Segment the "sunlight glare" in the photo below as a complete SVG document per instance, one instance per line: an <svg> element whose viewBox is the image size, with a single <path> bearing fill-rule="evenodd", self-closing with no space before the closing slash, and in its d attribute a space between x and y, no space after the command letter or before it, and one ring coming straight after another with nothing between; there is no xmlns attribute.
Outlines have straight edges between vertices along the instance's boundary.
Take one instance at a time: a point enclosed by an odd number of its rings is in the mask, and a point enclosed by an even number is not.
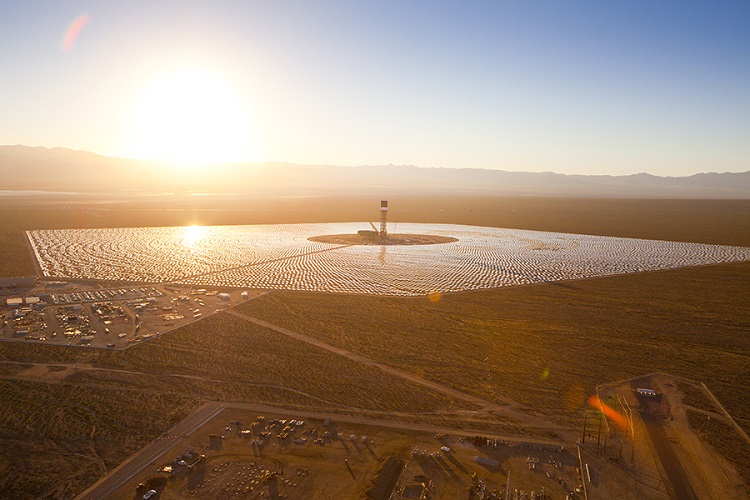
<svg viewBox="0 0 750 500"><path fill-rule="evenodd" d="M250 123L250 112L241 95L216 75L193 68L185 68L164 73L155 78L144 90L135 104L131 117L130 134L127 155L134 158L170 161L185 163L199 163L229 161L252 161L256 159L255 135Z"/></svg>
<svg viewBox="0 0 750 500"><path fill-rule="evenodd" d="M192 225L184 227L183 237L182 241L184 245L192 247L196 246L196 244L204 235L206 231L204 226Z"/></svg>

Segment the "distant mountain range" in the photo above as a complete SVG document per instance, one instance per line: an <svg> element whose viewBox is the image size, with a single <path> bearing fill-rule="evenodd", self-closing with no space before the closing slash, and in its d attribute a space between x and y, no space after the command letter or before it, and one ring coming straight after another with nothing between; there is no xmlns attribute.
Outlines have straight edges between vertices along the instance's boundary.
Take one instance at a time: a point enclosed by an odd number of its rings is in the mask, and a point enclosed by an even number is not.
<svg viewBox="0 0 750 500"><path fill-rule="evenodd" d="M507 195L640 198L750 199L750 171L741 173L705 173L684 177L661 177L645 173L622 176L594 175L567 175L548 172L537 173L465 168L427 168L408 165L358 166L299 165L287 163L231 163L185 167L147 161L107 157L88 152L57 148L17 146L0 146L0 191L47 191L91 194L96 193L107 194L216 193L228 195L259 196L387 195L406 194Z"/></svg>

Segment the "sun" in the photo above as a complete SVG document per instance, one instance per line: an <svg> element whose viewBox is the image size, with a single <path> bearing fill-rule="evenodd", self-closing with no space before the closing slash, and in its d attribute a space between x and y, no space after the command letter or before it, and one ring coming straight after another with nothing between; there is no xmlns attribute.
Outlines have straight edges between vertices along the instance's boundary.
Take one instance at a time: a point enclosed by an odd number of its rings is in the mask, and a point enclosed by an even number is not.
<svg viewBox="0 0 750 500"><path fill-rule="evenodd" d="M199 163L229 161L251 161L257 159L256 135L251 124L251 113L245 99L225 80L215 74L195 68L182 68L168 71L156 76L142 91L136 99L131 111L130 130L126 155L135 158L158 160L185 163Z"/></svg>

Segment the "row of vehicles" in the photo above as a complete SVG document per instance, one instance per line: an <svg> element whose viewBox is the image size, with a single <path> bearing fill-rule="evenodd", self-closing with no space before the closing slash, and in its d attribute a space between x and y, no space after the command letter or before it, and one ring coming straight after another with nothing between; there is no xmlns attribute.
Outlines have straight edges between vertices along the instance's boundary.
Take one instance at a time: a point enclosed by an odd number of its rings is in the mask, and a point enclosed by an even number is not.
<svg viewBox="0 0 750 500"><path fill-rule="evenodd" d="M152 296L160 296L164 294L156 288L144 288L93 290L63 293L53 294L49 294L50 303L55 304L71 304L85 302L89 302L104 301L116 299L126 299L135 297Z"/></svg>

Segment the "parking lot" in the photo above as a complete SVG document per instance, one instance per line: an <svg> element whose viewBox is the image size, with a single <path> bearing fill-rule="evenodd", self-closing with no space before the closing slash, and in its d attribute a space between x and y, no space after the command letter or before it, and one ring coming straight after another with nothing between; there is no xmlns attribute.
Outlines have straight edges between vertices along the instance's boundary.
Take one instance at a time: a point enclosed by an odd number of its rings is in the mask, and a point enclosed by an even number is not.
<svg viewBox="0 0 750 500"><path fill-rule="evenodd" d="M100 288L66 284L63 288L50 291L48 286L43 285L25 293L22 304L12 301L0 310L0 340L12 341L41 342L63 345L121 349L146 340L228 308L259 294L245 292L235 289L227 291L203 288L164 286L140 286Z"/></svg>
<svg viewBox="0 0 750 500"><path fill-rule="evenodd" d="M584 497L575 491L582 479L575 456L559 446L459 434L438 433L401 428L399 422L381 423L360 417L267 413L221 405L222 409L197 429L182 435L165 434L162 439L175 445L158 460L152 460L150 452L144 457L142 469L109 493L109 498L126 500L140 497L154 489L159 498L277 498L300 499L352 498L389 498L391 491L395 498L505 498L509 487L511 498L534 500L569 497L579 499Z"/></svg>

